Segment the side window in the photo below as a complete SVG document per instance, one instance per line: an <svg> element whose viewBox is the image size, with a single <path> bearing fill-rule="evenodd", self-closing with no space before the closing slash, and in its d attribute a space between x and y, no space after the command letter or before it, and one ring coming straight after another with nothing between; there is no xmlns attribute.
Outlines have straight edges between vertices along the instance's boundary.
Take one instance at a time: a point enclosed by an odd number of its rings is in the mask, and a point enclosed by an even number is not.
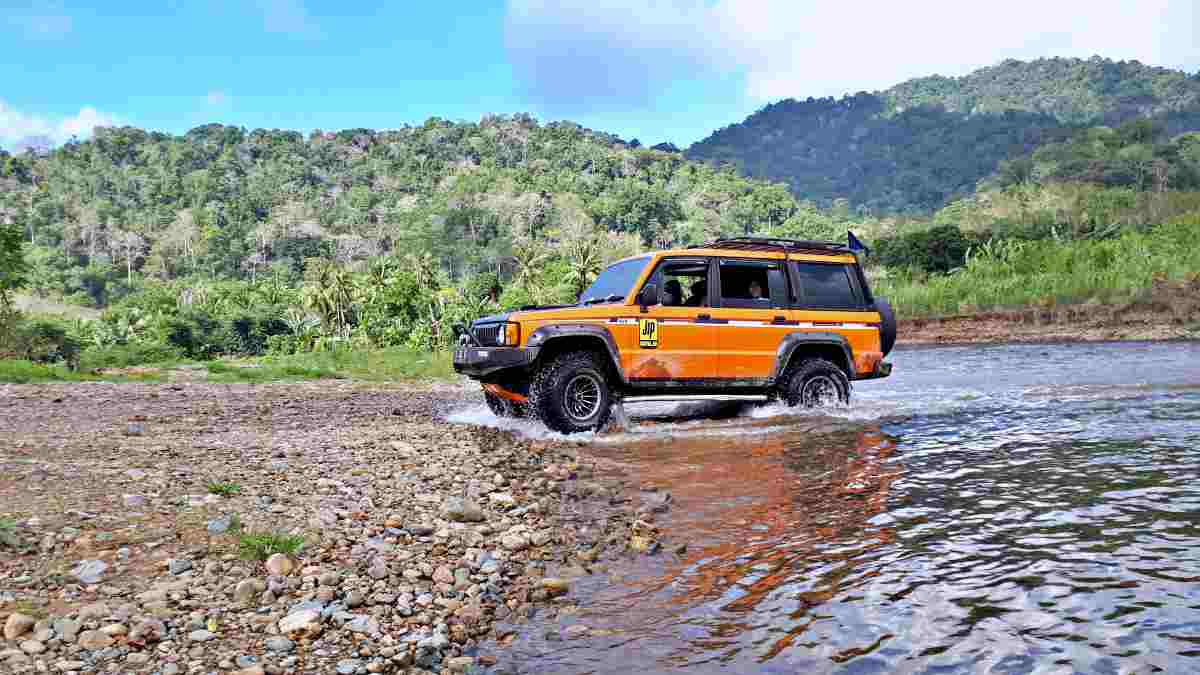
<svg viewBox="0 0 1200 675"><path fill-rule="evenodd" d="M787 281L780 263L772 261L721 260L720 268L721 307L725 307L762 309L783 308L788 306L788 292Z"/></svg>
<svg viewBox="0 0 1200 675"><path fill-rule="evenodd" d="M687 260L667 260L661 263L656 276L660 285L660 303L664 306L684 306L705 307L710 306L708 295L708 261L703 259L689 259Z"/></svg>
<svg viewBox="0 0 1200 675"><path fill-rule="evenodd" d="M799 286L800 307L812 308L859 309L863 304L851 282L846 265L798 262L795 265Z"/></svg>

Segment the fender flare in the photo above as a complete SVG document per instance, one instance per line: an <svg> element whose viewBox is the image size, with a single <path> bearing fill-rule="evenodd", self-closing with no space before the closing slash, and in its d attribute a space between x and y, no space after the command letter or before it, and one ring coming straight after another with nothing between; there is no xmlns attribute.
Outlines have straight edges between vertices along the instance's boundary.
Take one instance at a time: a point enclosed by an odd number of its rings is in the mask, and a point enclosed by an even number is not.
<svg viewBox="0 0 1200 675"><path fill-rule="evenodd" d="M807 346L820 345L830 345L841 349L844 355L848 378L852 380L856 377L854 361L851 347L845 337L839 334L830 332L794 332L785 336L778 347L773 370L770 379L770 383L775 383L784 373L797 349Z"/></svg>
<svg viewBox="0 0 1200 675"><path fill-rule="evenodd" d="M618 348L615 340L607 327L588 324L554 324L541 326L532 333L527 342L527 346L540 352L547 344L560 339L572 337L584 337L599 338L604 344L612 365L623 384L628 382L620 361Z"/></svg>

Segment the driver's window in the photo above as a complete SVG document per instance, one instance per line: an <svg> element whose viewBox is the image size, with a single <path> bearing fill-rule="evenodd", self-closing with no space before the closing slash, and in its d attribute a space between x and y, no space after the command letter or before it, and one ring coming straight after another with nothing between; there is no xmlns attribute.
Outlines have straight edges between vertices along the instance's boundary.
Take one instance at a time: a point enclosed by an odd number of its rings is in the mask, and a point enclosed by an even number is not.
<svg viewBox="0 0 1200 675"><path fill-rule="evenodd" d="M708 261L690 261L686 262L667 262L660 269L660 304L664 306L680 306L703 307L711 306L708 299Z"/></svg>

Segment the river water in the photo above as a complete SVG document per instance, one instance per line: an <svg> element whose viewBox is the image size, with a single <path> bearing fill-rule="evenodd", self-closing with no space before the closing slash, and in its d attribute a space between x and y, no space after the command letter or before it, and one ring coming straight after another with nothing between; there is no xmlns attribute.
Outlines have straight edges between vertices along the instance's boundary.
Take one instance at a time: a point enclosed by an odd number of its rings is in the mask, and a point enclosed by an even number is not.
<svg viewBox="0 0 1200 675"><path fill-rule="evenodd" d="M630 409L632 421L625 431L592 438L585 452L622 464L632 479L671 494L670 508L655 517L665 545L656 556L629 556L573 585L578 612L540 615L521 625L511 647L493 652L509 672L622 673L629 672L1060 673L1200 672L1200 343L987 346L906 349L893 353L893 377L858 384L851 407L825 415L770 408L717 420L690 409ZM593 635L567 640L562 634L571 623L588 626Z"/></svg>

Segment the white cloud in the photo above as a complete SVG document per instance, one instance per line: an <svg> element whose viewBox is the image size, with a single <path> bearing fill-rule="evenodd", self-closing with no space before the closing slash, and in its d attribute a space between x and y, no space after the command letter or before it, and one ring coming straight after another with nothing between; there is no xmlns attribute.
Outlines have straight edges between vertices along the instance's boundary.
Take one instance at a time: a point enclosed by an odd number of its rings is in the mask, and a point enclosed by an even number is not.
<svg viewBox="0 0 1200 675"><path fill-rule="evenodd" d="M58 145L69 140L74 136L81 139L89 136L96 126L114 126L119 123L116 117L100 112L89 106L82 107L77 114L66 117L54 118L26 113L16 110L0 101L0 146L13 147L28 139L35 138L47 139Z"/></svg>
<svg viewBox="0 0 1200 675"><path fill-rule="evenodd" d="M787 97L826 96L886 88L907 79L932 74L961 75L1008 58L1099 55L1194 71L1200 67L1195 0L1017 0L989 4L948 0L830 2L821 0L676 0L668 2L508 0L507 48L516 74L538 104L593 103L586 98L608 98L613 105L651 103L655 94L681 79L704 79L735 72L744 78L746 96L762 101Z"/></svg>
<svg viewBox="0 0 1200 675"><path fill-rule="evenodd" d="M227 92L220 90L211 90L205 97L206 103L211 106L223 106L230 102L230 96Z"/></svg>
<svg viewBox="0 0 1200 675"><path fill-rule="evenodd" d="M305 39L317 39L322 37L322 31L313 19L301 0L257 0L257 6L263 15L264 23L264 29L268 32L285 34L291 37Z"/></svg>

